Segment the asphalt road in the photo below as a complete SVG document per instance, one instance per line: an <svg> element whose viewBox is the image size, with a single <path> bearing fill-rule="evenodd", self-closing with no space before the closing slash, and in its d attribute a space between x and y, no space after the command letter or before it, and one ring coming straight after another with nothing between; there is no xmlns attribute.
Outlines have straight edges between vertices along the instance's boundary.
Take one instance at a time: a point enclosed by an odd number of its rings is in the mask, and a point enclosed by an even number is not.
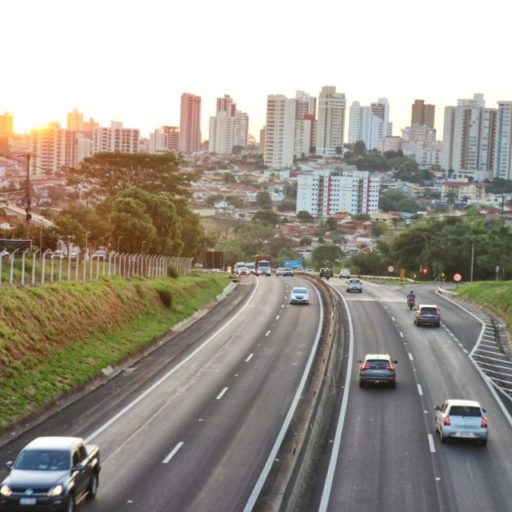
<svg viewBox="0 0 512 512"><path fill-rule="evenodd" d="M345 420L341 430L336 422L329 437L331 442L323 460L322 475L331 469L331 475L325 482L319 477L314 509L334 511L371 511L452 512L511 511L510 486L512 479L512 458L511 425L482 377L468 355L480 335L481 324L454 304L436 295L432 287L416 287L417 303L438 303L442 312L442 328L413 326L413 315L406 306L405 296L408 290L390 286L365 283L363 294L347 295L341 280L333 279L330 283L339 289L346 299L353 326L353 360L349 385L345 390L345 410L340 399L338 420ZM479 400L486 409L489 420L489 442L486 449L474 444L457 442L442 446L434 432L434 407L447 398L465 398ZM372 352L390 353L392 357L399 360L397 389L359 388L357 375L358 365L357 360Z"/></svg>
<svg viewBox="0 0 512 512"><path fill-rule="evenodd" d="M11 460L25 443L38 435L78 435L100 446L102 458L99 492L95 501L81 505L81 512L103 511L108 512L241 511L251 498L296 393L320 325L320 301L311 284L299 277L243 278L236 293L194 326L84 398L0 449L0 461ZM291 286L306 285L311 291L311 304L307 306L289 306L288 299Z"/></svg>

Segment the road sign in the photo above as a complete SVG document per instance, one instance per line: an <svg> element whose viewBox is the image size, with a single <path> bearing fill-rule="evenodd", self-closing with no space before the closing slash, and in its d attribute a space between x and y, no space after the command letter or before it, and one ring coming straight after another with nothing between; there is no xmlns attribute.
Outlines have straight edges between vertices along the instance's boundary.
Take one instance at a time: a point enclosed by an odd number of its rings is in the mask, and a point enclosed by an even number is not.
<svg viewBox="0 0 512 512"><path fill-rule="evenodd" d="M455 273L453 276L453 280L456 282L460 282L462 279L462 275L459 273Z"/></svg>
<svg viewBox="0 0 512 512"><path fill-rule="evenodd" d="M390 273L394 271L394 267L390 265L391 266L388 266L387 270L389 271L387 272L391 272Z"/></svg>
<svg viewBox="0 0 512 512"><path fill-rule="evenodd" d="M288 268L292 268L297 269L303 268L303 262L300 260L285 260L284 263L284 267Z"/></svg>

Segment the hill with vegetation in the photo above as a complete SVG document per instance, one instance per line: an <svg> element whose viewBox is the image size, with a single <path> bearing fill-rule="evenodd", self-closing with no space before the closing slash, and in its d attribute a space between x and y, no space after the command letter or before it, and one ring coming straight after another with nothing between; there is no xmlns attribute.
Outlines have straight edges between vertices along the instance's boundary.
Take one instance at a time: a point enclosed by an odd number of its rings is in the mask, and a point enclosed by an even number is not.
<svg viewBox="0 0 512 512"><path fill-rule="evenodd" d="M84 283L67 282L30 288L0 288L0 425L2 429L15 418L33 411L59 396L89 381L103 369L118 362L166 332L179 322L189 317L220 294L229 281L225 275L204 275L156 279L136 278L106 278Z"/></svg>

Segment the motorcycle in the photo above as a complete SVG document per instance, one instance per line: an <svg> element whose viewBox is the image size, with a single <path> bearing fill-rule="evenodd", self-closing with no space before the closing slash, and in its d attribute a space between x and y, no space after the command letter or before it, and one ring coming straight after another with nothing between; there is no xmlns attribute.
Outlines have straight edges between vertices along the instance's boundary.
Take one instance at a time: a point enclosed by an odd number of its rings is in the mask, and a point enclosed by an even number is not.
<svg viewBox="0 0 512 512"><path fill-rule="evenodd" d="M410 311L411 310L415 307L415 298L413 297L408 297L407 299L407 303L409 307Z"/></svg>

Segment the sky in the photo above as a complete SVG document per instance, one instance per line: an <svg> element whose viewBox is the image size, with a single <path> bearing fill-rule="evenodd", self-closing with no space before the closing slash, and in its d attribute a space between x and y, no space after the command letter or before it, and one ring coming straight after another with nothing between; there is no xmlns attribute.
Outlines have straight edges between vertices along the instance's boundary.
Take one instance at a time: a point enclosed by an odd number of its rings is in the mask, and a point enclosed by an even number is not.
<svg viewBox="0 0 512 512"><path fill-rule="evenodd" d="M180 96L185 91L202 97L202 138L208 139L208 117L215 114L215 98L229 94L250 118L249 132L259 139L259 130L265 123L266 95L280 93L292 98L299 89L317 96L322 86L333 85L347 96L347 115L352 101L367 105L381 97L389 98L393 135L400 135L400 129L410 124L411 105L416 98L436 105L436 126L441 140L444 107L478 92L484 93L487 107L495 107L498 100L512 100L512 68L509 57L510 39L509 18L504 0L429 0L353 0L262 0L249 4L236 0L40 0L0 1L0 112L13 114L15 131L21 133L57 120L65 127L67 113L75 109L109 127L111 121L122 121L126 128L140 128L143 136L162 125L179 125Z"/></svg>

